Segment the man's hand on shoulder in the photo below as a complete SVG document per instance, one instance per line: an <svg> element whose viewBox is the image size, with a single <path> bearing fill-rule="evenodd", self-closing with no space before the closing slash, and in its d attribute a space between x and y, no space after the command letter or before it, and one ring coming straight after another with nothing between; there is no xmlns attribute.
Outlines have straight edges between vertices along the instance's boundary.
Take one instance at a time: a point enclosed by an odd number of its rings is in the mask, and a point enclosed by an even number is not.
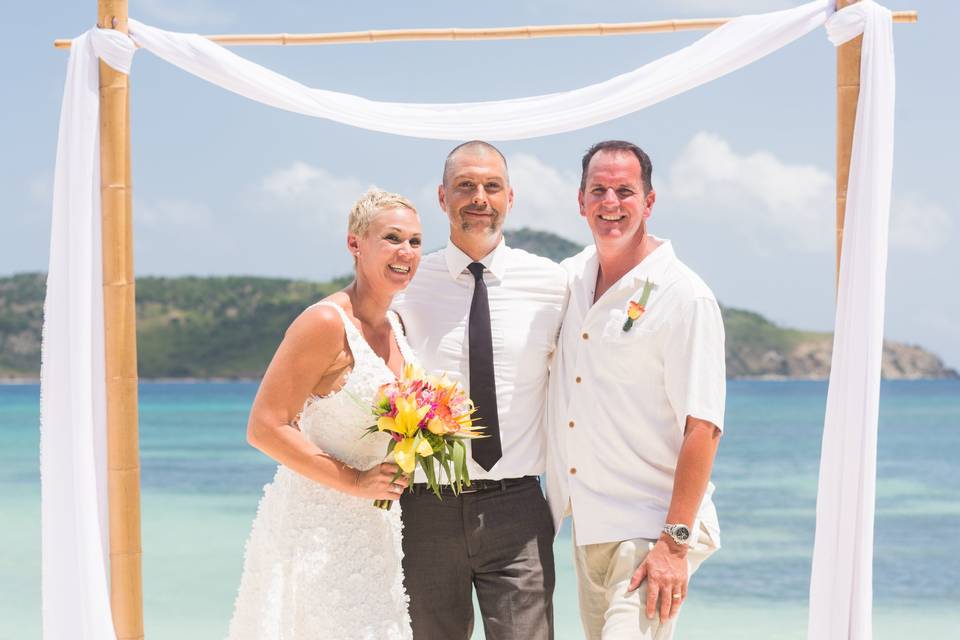
<svg viewBox="0 0 960 640"><path fill-rule="evenodd" d="M659 610L661 624L678 614L681 604L686 600L688 581L687 546L678 544L663 533L636 570L628 586L628 593L637 590L643 581L647 580L646 614L648 618L653 619Z"/></svg>

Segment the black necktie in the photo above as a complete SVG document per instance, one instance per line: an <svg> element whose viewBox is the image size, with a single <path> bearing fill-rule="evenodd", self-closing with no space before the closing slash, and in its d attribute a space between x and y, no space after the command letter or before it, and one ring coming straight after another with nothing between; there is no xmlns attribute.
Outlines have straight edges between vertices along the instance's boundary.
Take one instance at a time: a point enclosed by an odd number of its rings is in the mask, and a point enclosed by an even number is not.
<svg viewBox="0 0 960 640"><path fill-rule="evenodd" d="M475 423L483 428L484 437L472 441L472 458L483 468L488 471L499 461L502 456L495 381L489 304L486 286L483 279L484 266L480 263L474 262L467 267L475 279L475 287L470 310L468 331L469 347L469 373L470 395L477 409L473 417Z"/></svg>

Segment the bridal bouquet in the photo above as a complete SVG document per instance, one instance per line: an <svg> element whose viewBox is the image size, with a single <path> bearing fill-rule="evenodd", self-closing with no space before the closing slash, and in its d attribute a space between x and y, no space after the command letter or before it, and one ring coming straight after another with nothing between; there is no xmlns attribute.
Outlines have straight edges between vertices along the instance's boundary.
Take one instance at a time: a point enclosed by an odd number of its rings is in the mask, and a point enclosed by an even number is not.
<svg viewBox="0 0 960 640"><path fill-rule="evenodd" d="M411 364L406 364L399 379L381 386L373 401L372 412L376 418L376 423L368 428L367 433L386 432L392 437L386 450L400 468L399 474L411 475L419 464L431 489L440 498L438 478L441 470L456 494L470 482L466 461L465 440L480 437L479 427L473 425L471 416L475 409L473 403L459 384L451 381L445 376L428 376ZM373 505L390 510L392 500L377 500Z"/></svg>

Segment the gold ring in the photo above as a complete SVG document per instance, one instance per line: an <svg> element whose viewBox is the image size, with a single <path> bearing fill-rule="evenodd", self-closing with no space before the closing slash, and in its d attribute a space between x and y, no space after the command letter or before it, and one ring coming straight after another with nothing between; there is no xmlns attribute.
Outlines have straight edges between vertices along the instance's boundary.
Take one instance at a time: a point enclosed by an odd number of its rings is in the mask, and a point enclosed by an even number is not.
<svg viewBox="0 0 960 640"><path fill-rule="evenodd" d="M672 594L672 596L673 599L678 599L682 598L682 594L680 593L676 593Z"/></svg>

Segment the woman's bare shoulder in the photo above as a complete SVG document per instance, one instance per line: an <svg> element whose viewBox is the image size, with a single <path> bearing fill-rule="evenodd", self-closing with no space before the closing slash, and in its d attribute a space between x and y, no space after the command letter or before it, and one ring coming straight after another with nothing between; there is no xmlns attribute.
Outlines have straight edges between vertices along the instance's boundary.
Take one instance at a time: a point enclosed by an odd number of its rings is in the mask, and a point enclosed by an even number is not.
<svg viewBox="0 0 960 640"><path fill-rule="evenodd" d="M345 341L344 330L344 321L337 309L329 304L316 303L307 308L296 317L286 331L285 341L295 343L300 346L327 351L335 351L341 349ZM320 302L331 302L336 304L340 301L333 295Z"/></svg>

